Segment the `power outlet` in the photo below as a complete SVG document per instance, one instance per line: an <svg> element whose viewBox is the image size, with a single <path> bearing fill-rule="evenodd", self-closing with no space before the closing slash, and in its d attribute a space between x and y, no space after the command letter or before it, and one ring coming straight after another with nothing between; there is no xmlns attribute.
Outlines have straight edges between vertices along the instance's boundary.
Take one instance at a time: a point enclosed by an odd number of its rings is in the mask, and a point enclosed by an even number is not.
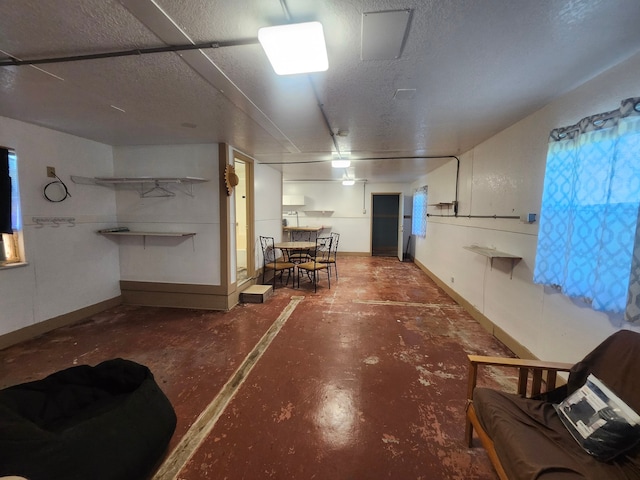
<svg viewBox="0 0 640 480"><path fill-rule="evenodd" d="M46 167L47 177L56 178L55 168L50 166L48 166Z"/></svg>

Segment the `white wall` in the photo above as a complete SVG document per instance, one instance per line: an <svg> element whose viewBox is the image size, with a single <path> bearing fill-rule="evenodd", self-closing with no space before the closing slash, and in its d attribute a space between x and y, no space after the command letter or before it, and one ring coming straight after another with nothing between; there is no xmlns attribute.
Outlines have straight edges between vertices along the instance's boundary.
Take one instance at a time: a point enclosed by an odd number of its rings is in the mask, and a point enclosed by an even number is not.
<svg viewBox="0 0 640 480"><path fill-rule="evenodd" d="M120 294L119 285L118 247L96 232L115 220L115 194L108 189L73 184L69 175L92 176L107 176L113 173L112 150L109 146L7 118L0 117L0 144L14 149L17 153L24 228L24 238L27 266L0 270L0 335L88 306L116 297ZM53 179L46 177L46 166L55 166L57 174L66 184L72 196L59 203L51 203L43 197L43 187ZM76 217L75 226L35 226L31 217Z"/></svg>
<svg viewBox="0 0 640 480"><path fill-rule="evenodd" d="M609 335L620 328L640 329L622 322L621 318L595 311L543 286L532 283L537 241L538 224L525 224L517 220L483 219L464 218L464 215L516 215L540 212L548 134L553 128L571 124L592 114L617 108L621 99L640 95L637 79L640 72L640 54L557 99L542 109L498 134L461 156L460 177L459 218L429 217L426 238L416 240L416 259L424 265L497 325L541 359L573 362L580 358ZM439 198L438 192L453 190L455 171L449 163L413 183L412 188L429 184L429 203L453 200L448 192ZM496 259L491 267L488 259L462 248L473 244L492 247L524 257L515 267L510 278L511 261ZM443 213L430 206L429 213Z"/></svg>
<svg viewBox="0 0 640 480"><path fill-rule="evenodd" d="M276 242L282 240L282 221L281 210L282 188L282 173L267 165L263 165L258 163L254 163L254 212L255 226L254 230L255 236L254 242L255 254L255 264L256 268L261 268L263 263L261 247L259 239L260 236L269 236L274 238Z"/></svg>
<svg viewBox="0 0 640 480"><path fill-rule="evenodd" d="M283 195L305 195L305 206L295 207L282 206L282 212L297 210L299 214L299 226L328 226L333 231L341 234L339 248L342 252L371 253L371 213L372 193L401 193L408 196L411 192L409 185L393 183L357 183L353 186L344 186L339 182L285 182L283 188ZM411 230L405 228L403 242L404 246ZM295 216L286 216L291 225L295 226ZM323 211L327 213L314 213Z"/></svg>
<svg viewBox="0 0 640 480"><path fill-rule="evenodd" d="M155 198L151 197L144 198L133 188L116 187L117 213L118 226L125 226L134 231L196 232L194 237L146 237L146 246L141 237L109 237L109 241L120 247L120 270L121 280L221 285L219 239L220 233L218 163L218 144L198 145L178 145L113 147L114 175L128 177L144 176L153 177L201 177L210 181L192 185L192 197L179 189L188 187L172 186L166 187L176 193L174 197Z"/></svg>

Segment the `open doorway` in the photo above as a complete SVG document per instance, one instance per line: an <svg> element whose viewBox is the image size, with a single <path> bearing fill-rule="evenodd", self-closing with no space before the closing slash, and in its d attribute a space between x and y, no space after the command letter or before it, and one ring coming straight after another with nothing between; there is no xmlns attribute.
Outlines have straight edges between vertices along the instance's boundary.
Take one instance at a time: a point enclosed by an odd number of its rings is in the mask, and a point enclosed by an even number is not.
<svg viewBox="0 0 640 480"><path fill-rule="evenodd" d="M401 203L401 194L394 193L392 194L372 194L372 217L371 252L373 256L395 256L402 259L402 227L401 220L402 216Z"/></svg>
<svg viewBox="0 0 640 480"><path fill-rule="evenodd" d="M252 198L253 194L252 169L253 165L251 160L235 151L234 158L235 173L238 177L238 184L235 188L235 228L236 250L236 281L238 285L242 284L252 278L255 271L254 260L253 229L253 207Z"/></svg>

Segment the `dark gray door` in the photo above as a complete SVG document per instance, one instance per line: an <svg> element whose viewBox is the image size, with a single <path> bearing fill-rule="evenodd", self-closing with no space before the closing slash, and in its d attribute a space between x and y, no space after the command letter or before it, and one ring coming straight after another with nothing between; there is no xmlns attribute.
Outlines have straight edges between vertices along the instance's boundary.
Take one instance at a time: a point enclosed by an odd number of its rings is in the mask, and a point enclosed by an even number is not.
<svg viewBox="0 0 640 480"><path fill-rule="evenodd" d="M398 256L399 205L400 196L397 194L373 194L372 203L372 255L377 256Z"/></svg>

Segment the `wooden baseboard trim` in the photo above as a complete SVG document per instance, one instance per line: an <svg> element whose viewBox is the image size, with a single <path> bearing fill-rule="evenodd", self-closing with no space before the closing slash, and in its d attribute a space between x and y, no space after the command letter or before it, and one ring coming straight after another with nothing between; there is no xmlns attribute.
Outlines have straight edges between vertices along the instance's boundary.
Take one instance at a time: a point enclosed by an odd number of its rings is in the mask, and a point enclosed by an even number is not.
<svg viewBox="0 0 640 480"><path fill-rule="evenodd" d="M59 328L76 323L110 308L112 308L122 304L122 297L118 296L111 299L64 314L20 329L0 336L0 349L6 348L10 346L30 339Z"/></svg>
<svg viewBox="0 0 640 480"><path fill-rule="evenodd" d="M538 359L535 355L496 324L482 313L463 297L455 291L420 262L414 259L414 263L426 274L441 288L469 313L483 328L494 336L513 352L518 358L527 359Z"/></svg>
<svg viewBox="0 0 640 480"><path fill-rule="evenodd" d="M152 282L121 281L120 285L124 304L145 306L183 308L227 311L238 303L240 291L234 286L228 289L224 286L189 284L179 284Z"/></svg>

